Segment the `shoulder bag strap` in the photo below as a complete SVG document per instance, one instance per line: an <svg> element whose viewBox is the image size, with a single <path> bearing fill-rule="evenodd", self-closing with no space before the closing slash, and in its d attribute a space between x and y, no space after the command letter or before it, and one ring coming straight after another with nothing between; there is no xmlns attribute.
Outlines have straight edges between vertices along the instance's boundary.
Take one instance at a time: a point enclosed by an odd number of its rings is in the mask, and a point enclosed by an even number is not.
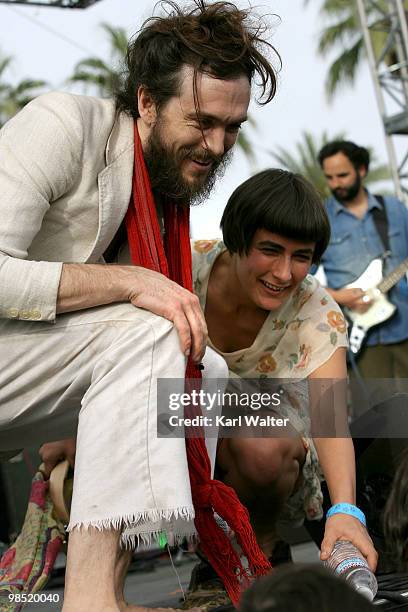
<svg viewBox="0 0 408 612"><path fill-rule="evenodd" d="M374 196L379 203L382 208L373 207L372 213L374 222L378 233L380 237L383 244L384 249L385 253L390 251L390 247L388 235L388 220L385 208L385 204L384 197L377 194Z"/></svg>

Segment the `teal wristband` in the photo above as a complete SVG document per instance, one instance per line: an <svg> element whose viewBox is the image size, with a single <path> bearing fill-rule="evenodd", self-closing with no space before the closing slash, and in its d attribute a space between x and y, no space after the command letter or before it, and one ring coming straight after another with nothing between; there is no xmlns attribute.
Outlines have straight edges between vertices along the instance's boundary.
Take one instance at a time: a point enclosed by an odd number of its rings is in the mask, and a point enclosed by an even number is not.
<svg viewBox="0 0 408 612"><path fill-rule="evenodd" d="M332 506L328 511L326 515L326 519L338 513L342 513L350 515L356 518L366 527L366 518L363 512L359 508L352 504L346 503L339 503Z"/></svg>

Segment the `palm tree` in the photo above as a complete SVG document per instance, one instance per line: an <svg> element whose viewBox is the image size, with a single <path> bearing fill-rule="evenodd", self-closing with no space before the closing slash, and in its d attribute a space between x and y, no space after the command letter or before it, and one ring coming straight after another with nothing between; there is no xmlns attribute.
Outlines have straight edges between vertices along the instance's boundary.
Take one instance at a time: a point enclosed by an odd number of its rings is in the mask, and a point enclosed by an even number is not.
<svg viewBox="0 0 408 612"><path fill-rule="evenodd" d="M239 132L237 140L237 145L245 155L249 164L255 173L257 168L256 159L256 155L253 148L252 144L247 135L246 136L245 128ZM247 124L256 130L257 126L256 122L252 116L248 115Z"/></svg>
<svg viewBox="0 0 408 612"><path fill-rule="evenodd" d="M100 96L105 97L110 97L122 80L121 67L126 56L128 40L126 30L122 28L116 28L105 23L100 25L105 31L109 38L111 59L109 63L97 57L89 58L82 60L75 66L73 75L69 77L68 82L73 83L82 83L87 90L90 87L96 87ZM237 143L253 167L255 166L255 154L252 145L245 133L241 131L238 137ZM255 123L253 119L249 118L248 123L255 128Z"/></svg>
<svg viewBox="0 0 408 612"><path fill-rule="evenodd" d="M326 57L328 53L339 50L339 53L329 67L325 85L328 98L331 99L341 86L353 84L364 57L364 44L357 7L355 0L324 0L318 14L326 19L329 24L320 32L317 51L321 56ZM389 6L387 0L377 0L377 2L368 5L367 11L368 21L371 33L374 52L377 58L384 47L387 37L387 26ZM389 65L395 63L396 58L394 49L390 47L383 60ZM408 10L408 0L404 0L404 6ZM310 0L304 0L305 4L309 4Z"/></svg>
<svg viewBox="0 0 408 612"><path fill-rule="evenodd" d="M0 58L0 127L10 118L16 114L20 110L31 100L40 93L40 89L46 86L46 82L42 80L24 79L16 85L11 85L3 80L5 73L12 63L13 59L11 56L4 56Z"/></svg>
<svg viewBox="0 0 408 612"><path fill-rule="evenodd" d="M109 97L116 88L120 82L121 77L120 66L124 59L127 51L128 37L124 28L116 28L104 22L101 26L108 36L110 44L110 59L109 64L97 57L92 57L82 60L76 64L73 75L67 81L81 83L87 88L90 86L96 86L101 97Z"/></svg>
<svg viewBox="0 0 408 612"><path fill-rule="evenodd" d="M323 172L317 160L318 153L323 146L328 142L336 140L344 140L345 134L337 134L330 138L326 131L318 138L314 137L310 132L303 132L301 141L296 144L296 151L294 155L282 147L278 147L276 152L270 152L279 165L286 169L301 175L311 182L323 198L325 198L331 195ZM386 180L390 178L390 174L387 166L375 164L375 158L370 150L372 161L371 168L365 180L365 184L371 184L377 182Z"/></svg>

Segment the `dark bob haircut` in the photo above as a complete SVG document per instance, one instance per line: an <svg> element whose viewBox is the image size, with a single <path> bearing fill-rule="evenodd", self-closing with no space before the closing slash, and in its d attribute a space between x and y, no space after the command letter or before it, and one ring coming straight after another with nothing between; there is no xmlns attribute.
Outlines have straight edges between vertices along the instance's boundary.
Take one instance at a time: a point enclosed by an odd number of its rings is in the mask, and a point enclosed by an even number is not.
<svg viewBox="0 0 408 612"><path fill-rule="evenodd" d="M356 170L362 167L368 172L370 160L370 153L366 148L361 147L350 141L333 141L323 146L318 155L318 161L322 167L325 159L342 152L350 161Z"/></svg>
<svg viewBox="0 0 408 612"><path fill-rule="evenodd" d="M238 187L229 199L222 217L220 226L222 230L224 242L230 253L248 254L256 230L263 229L296 240L316 243L312 263L318 263L329 242L330 236L330 223L321 198L311 184L301 176L281 169L267 169L253 176Z"/></svg>
<svg viewBox="0 0 408 612"><path fill-rule="evenodd" d="M197 112L199 109L197 91L197 73L206 73L219 79L230 80L245 75L252 84L254 76L258 75L262 93L259 100L259 104L267 104L274 97L276 90L276 70L267 58L269 52L279 56L265 35L268 27L247 10L238 9L233 3L221 1L209 4L204 0L194 0L192 6L182 9L173 0L166 0L159 3L166 12L164 16L154 16L146 20L141 29L129 43L126 60L126 69L122 83L115 93L117 108L126 112L135 118L139 116L137 105L137 94L139 87L143 86L147 89L159 110L172 97L178 95L181 85L181 70L185 64L194 68L193 91Z"/></svg>
<svg viewBox="0 0 408 612"><path fill-rule="evenodd" d="M321 565L301 565L297 564L279 568L269 576L262 577L258 580L244 593L239 606L239 612L343 612L347 610L354 612L369 612L375 609L367 599L357 592L343 579L337 576Z"/></svg>

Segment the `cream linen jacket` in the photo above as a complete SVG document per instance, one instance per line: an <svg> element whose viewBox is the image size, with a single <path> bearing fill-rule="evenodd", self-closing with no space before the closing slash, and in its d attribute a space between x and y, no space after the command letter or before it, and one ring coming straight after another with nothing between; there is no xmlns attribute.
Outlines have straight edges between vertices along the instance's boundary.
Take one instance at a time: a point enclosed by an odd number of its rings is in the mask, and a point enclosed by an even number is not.
<svg viewBox="0 0 408 612"><path fill-rule="evenodd" d="M0 136L0 318L45 321L55 321L57 295L63 262L100 262L102 255L118 229L127 209L131 193L134 152L133 119L123 113L116 114L114 101L56 92L41 96L29 104L2 128Z"/></svg>

